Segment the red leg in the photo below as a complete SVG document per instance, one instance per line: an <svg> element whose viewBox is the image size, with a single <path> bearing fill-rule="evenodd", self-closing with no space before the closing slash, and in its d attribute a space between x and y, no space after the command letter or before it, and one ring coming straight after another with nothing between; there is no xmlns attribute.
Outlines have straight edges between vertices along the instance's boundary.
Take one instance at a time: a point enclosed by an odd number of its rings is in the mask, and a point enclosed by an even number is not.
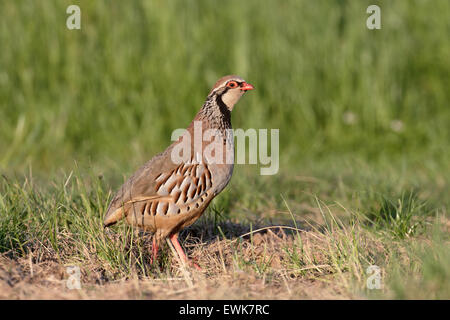
<svg viewBox="0 0 450 320"><path fill-rule="evenodd" d="M158 245L156 241L156 239L157 238L153 237L152 248L152 253L151 262L152 264L156 261L157 257L158 249Z"/></svg>
<svg viewBox="0 0 450 320"><path fill-rule="evenodd" d="M181 246L178 240L178 234L174 234L169 237L169 238L171 242L175 248L180 258L181 259L188 264L193 266L198 270L202 270L198 265L189 260Z"/></svg>

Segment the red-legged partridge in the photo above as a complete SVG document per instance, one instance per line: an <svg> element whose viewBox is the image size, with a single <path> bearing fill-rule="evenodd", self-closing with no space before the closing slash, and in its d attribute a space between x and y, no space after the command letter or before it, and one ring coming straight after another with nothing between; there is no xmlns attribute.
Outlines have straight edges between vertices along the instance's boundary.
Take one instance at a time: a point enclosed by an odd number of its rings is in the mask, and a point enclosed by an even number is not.
<svg viewBox="0 0 450 320"><path fill-rule="evenodd" d="M245 92L255 88L240 77L233 75L220 78L212 89L202 107L184 133L163 152L155 156L134 173L121 187L110 204L104 219L104 227L114 224L123 218L130 224L154 234L152 252L155 260L161 240L168 237L182 260L189 262L178 241L178 233L195 222L205 210L212 199L220 193L228 183L232 175L234 158L234 146L231 128L231 112L234 106ZM198 130L203 137L197 138ZM207 138L208 128L212 134ZM189 146L183 150L182 143ZM190 153L182 151L190 149Z"/></svg>

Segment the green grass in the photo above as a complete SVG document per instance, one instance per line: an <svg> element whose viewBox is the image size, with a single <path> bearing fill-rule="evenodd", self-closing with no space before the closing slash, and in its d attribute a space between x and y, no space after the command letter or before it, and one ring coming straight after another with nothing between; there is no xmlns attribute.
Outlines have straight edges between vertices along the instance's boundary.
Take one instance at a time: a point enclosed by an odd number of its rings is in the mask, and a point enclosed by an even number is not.
<svg viewBox="0 0 450 320"><path fill-rule="evenodd" d="M271 265L281 251L285 256L281 266L295 277L340 284L349 292L373 298L450 298L448 242L450 159L450 81L449 1L376 1L382 9L382 30L372 31L365 28L366 8L372 1L234 1L130 1L77 1L82 11L82 30L70 31L65 27L66 7L74 1L0 1L0 98L0 253L16 260L32 253L34 261L53 261L91 266L102 282L132 277L135 273L142 277L167 277L173 260L165 248L159 266L150 265L149 242L123 223L105 232L100 223L109 199L126 176L169 144L172 130L186 126L202 104L213 82L225 74L239 74L257 88L246 95L233 111L233 128L280 128L280 172L274 176L260 176L257 165L237 165L230 185L214 202L203 219L185 233L221 239L231 246L233 265L265 278L278 273ZM263 246L262 258L244 254L249 242L232 240L256 226L297 224L302 231L276 253ZM384 290L365 290L366 268L373 263L383 268ZM303 238L307 229L322 241L315 246Z"/></svg>
<svg viewBox="0 0 450 320"><path fill-rule="evenodd" d="M214 247L216 238L223 239L227 250L231 250L231 258L225 259L227 267L252 273L261 278L267 278L269 285L283 269L291 277L327 281L345 291L371 298L448 298L448 240L448 212L439 199L422 206L425 188L421 192L400 194L397 198L381 187L368 184L366 188L376 187L382 195L376 197L362 193L356 194L353 186L358 186L361 175L356 172L352 178L335 186L334 193L330 193L327 187L317 187L323 191L316 192L305 187L301 190L314 194L301 197L274 195L255 205L252 199L265 197L264 193L250 193L248 187L233 183L233 188L214 201L203 218L191 228L183 232L183 236L199 240L186 240L190 253L194 244L199 241L204 243L200 249L200 259L214 258L216 254L208 246ZM13 260L32 254L34 263L50 260L65 265L75 264L83 267L83 272L103 282L133 278L133 276L165 279L173 269L173 260L167 248L163 248L162 255L157 264L151 264L150 238L142 237L124 223L104 231L102 225L102 219L110 194L110 186L100 177L77 173L50 181L37 181L30 177L21 183L3 178L0 187L0 250ZM262 226L283 225L299 228L300 232L285 231L294 237L280 243L277 250L264 243L255 243L251 235L249 242L238 237ZM383 270L383 283L385 287L381 293L365 289L366 267L378 264ZM201 260L208 275L213 278L219 276L222 271ZM246 181L258 186L262 184L259 176L247 174ZM267 194L275 193L278 189L292 190L280 183L267 188ZM276 258L281 259L281 268L271 265ZM365 203L362 210L354 203ZM227 196L237 199L228 203ZM232 194L249 193L240 197ZM250 203L257 208L252 211ZM421 227L413 228L419 222ZM326 278L331 275L333 280Z"/></svg>

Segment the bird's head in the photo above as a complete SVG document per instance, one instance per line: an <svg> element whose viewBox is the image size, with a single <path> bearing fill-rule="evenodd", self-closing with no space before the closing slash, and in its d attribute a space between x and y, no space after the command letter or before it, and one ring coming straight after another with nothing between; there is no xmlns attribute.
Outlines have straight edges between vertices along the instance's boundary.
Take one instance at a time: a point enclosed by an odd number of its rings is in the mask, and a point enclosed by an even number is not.
<svg viewBox="0 0 450 320"><path fill-rule="evenodd" d="M232 111L233 107L239 100L246 91L255 89L251 84L250 84L240 77L235 75L231 75L220 78L213 87L209 95L209 97L215 96L221 100L230 111Z"/></svg>

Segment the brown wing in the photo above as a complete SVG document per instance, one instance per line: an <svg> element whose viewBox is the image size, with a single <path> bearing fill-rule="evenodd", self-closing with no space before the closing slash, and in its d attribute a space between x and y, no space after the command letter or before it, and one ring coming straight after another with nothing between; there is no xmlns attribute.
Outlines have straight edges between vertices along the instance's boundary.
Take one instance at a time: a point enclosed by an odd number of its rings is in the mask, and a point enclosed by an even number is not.
<svg viewBox="0 0 450 320"><path fill-rule="evenodd" d="M142 210L141 214L158 215L178 215L186 213L192 209L199 206L206 198L212 186L212 177L211 172L205 163L184 163L177 165L170 162L166 163L163 156L159 155L153 159L143 167L136 172L121 188L112 202L108 210L104 220L104 226L112 225L129 214L131 208L135 209ZM155 168L161 169L155 172Z"/></svg>
<svg viewBox="0 0 450 320"><path fill-rule="evenodd" d="M135 197L138 196L157 196L157 194L150 191L153 189L151 185L153 173L153 168L157 167L164 171L164 161L162 161L164 157L164 153L161 153L155 156L140 168L121 186L109 205L104 218L104 226L108 226L114 224L124 217L124 208L125 204Z"/></svg>

